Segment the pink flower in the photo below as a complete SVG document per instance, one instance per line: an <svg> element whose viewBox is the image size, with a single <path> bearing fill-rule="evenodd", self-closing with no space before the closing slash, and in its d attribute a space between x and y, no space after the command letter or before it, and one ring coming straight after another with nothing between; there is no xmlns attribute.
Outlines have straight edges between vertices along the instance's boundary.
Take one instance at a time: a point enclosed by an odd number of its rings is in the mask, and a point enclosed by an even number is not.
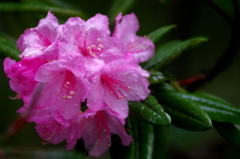
<svg viewBox="0 0 240 159"><path fill-rule="evenodd" d="M47 18L40 20L39 25L35 28L33 28L25 30L24 34L21 35L17 42L17 45L19 49L22 53L19 57L26 58L30 58L34 57L34 58L38 56L45 55L45 57L44 58L48 60L52 60L56 58L58 49L58 45L57 37L59 33L58 30L59 26L57 18L50 12L48 12Z"/></svg>
<svg viewBox="0 0 240 159"><path fill-rule="evenodd" d="M21 36L17 43L19 50L22 51L22 59L19 63L7 57L4 62L4 70L10 79L10 87L20 95L24 102L24 106L17 111L26 117L27 121L36 123L36 129L38 133L45 142L56 144L62 142L65 138L67 141L67 148L72 150L78 139L82 138L87 149L90 155L99 156L106 151L111 144L111 134L118 134L122 140L122 145L129 145L132 139L126 132L124 128L125 119L128 115L128 100L139 101L143 100L148 96L150 92L148 88L149 84L147 78L150 74L139 66L139 62L145 61L152 56L154 49L153 43L148 39L136 36L136 32L138 29L138 22L134 14L127 15L122 18L120 13L116 20L117 23L112 37L108 26L108 19L105 15L98 14L86 21L77 17L68 19L65 24L59 25L55 16L49 12L46 18L41 20L36 28L26 30ZM84 113L80 112L83 101L88 108Z"/></svg>
<svg viewBox="0 0 240 159"><path fill-rule="evenodd" d="M125 52L123 51L125 46L123 45L122 41L114 37L110 37L110 31L108 27L109 21L108 23L108 18L105 16L100 14L96 14L95 16L86 21L83 20L78 17L70 18L68 20L62 27L62 32L61 41L67 41L72 44L77 45L79 49L79 53L83 55L86 59L92 61L93 58L98 58L96 59L102 60L106 63L107 63L124 56Z"/></svg>
<svg viewBox="0 0 240 159"><path fill-rule="evenodd" d="M77 139L82 138L83 138L84 143L85 147L91 156L97 156L97 157L103 154L111 145L111 134L118 134L122 141L122 145L129 146L132 140L132 137L127 134L124 127L125 123L125 120L117 118L117 117L110 114L108 108L103 108L103 109L96 112L89 109L87 111L80 115L76 121L76 124L72 125L71 130L71 136L67 136L67 148L69 149L73 149L75 144L76 144Z"/></svg>
<svg viewBox="0 0 240 159"><path fill-rule="evenodd" d="M88 97L87 104L88 107L94 110L99 109L105 105L106 105L110 108L109 112L115 115L120 118L125 119L128 115L128 100L139 101L144 99L148 96L150 92L148 88L149 82L143 77L149 77L149 72L142 70L135 60L131 56L124 59L123 58L113 61L110 63L103 66L100 71L95 74L90 80L92 86L91 91Z"/></svg>
<svg viewBox="0 0 240 159"><path fill-rule="evenodd" d="M119 14L116 18L116 23L114 32L112 36L114 37L118 37L119 38L125 42L127 46L127 53L131 53L140 61L138 62L143 62L149 60L154 54L154 45L152 42L152 41L145 37L136 36L137 29L138 31L139 29L139 25L137 17L133 13L131 14L126 15L122 17L122 15L120 12Z"/></svg>

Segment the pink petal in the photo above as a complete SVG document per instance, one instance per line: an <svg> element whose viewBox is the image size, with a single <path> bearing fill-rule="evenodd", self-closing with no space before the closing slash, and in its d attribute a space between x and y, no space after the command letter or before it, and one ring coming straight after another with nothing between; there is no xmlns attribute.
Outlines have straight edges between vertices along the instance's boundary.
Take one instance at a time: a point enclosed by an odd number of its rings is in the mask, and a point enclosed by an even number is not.
<svg viewBox="0 0 240 159"><path fill-rule="evenodd" d="M61 36L59 38L60 41L64 42L68 42L74 44L75 44L81 48L84 47L84 43L83 43L85 39L86 35L85 35L86 30L85 21L78 17L71 17L73 18L69 18L66 23L61 26Z"/></svg>
<svg viewBox="0 0 240 159"><path fill-rule="evenodd" d="M135 40L134 41L129 43L128 46L128 52L133 54L139 61L139 62L143 62L148 60L152 57L153 57L155 49L153 42L149 39L145 37L136 36Z"/></svg>
<svg viewBox="0 0 240 159"><path fill-rule="evenodd" d="M138 32L139 27L138 20L135 14L131 13L131 14L126 15L121 18L121 14L118 15L116 19L116 24L114 32L112 36L115 37L117 37L122 40L126 42L127 48L127 53L131 53L140 61L138 62L143 62L149 60L154 54L155 47L151 40L150 39L137 36L136 35L137 30ZM120 21L121 19L121 23Z"/></svg>
<svg viewBox="0 0 240 159"><path fill-rule="evenodd" d="M134 13L132 13L127 15L126 15L122 17L121 22L120 21L121 14L118 15L116 19L116 26L113 35L114 36L118 37L126 41L134 41L135 39L136 33L138 29L139 31L139 25L138 20Z"/></svg>
<svg viewBox="0 0 240 159"><path fill-rule="evenodd" d="M68 70L62 68L62 69L58 67L59 62L57 61L53 61L43 66L39 71L36 76L36 80L45 83L45 87L43 91L43 92L39 98L39 102L36 104L40 107L52 107L54 110L52 114L54 117L59 119L59 121L66 122L66 123L70 120L79 112L80 108L80 102L85 100L89 90L89 81L82 77L76 77L73 73Z"/></svg>
<svg viewBox="0 0 240 159"><path fill-rule="evenodd" d="M67 128L65 127L60 123L53 118L46 108L45 110L41 111L37 114L34 115L35 118L30 119L32 120L36 120L34 121L38 124L36 124L36 129L40 137L44 140L43 144L46 143L48 143L57 144L61 142L66 138L67 134ZM39 116L38 121L36 117L36 116Z"/></svg>
<svg viewBox="0 0 240 159"><path fill-rule="evenodd" d="M122 122L121 120L123 119L120 119L115 116L111 115L106 112L105 111L105 116L112 134L116 134L121 138L122 142L123 145L128 146L129 146L132 141L133 141L132 137L127 134L125 129L122 123L124 123L124 119Z"/></svg>
<svg viewBox="0 0 240 159"><path fill-rule="evenodd" d="M87 20L86 25L88 29L89 29L93 28L98 30L102 32L104 32L104 34L109 35L110 35L110 31L108 26L109 24L108 17L104 15L98 14L95 15L95 16Z"/></svg>

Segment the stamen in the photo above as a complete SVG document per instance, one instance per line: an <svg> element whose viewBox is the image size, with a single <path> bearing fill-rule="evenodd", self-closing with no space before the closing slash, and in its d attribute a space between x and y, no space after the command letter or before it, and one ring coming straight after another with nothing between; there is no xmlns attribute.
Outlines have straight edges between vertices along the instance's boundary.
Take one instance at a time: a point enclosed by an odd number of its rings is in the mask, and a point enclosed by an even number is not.
<svg viewBox="0 0 240 159"><path fill-rule="evenodd" d="M129 92L130 90L130 86L126 87L124 83L126 82L124 80L120 80L122 81L112 78L111 78L103 74L102 73L101 78L102 80L105 85L116 98L117 96L117 98L120 102L124 97L127 98L127 94L126 96L124 92Z"/></svg>
<svg viewBox="0 0 240 159"><path fill-rule="evenodd" d="M105 140L105 141L103 140L103 143L104 141L106 146L110 146L111 142L110 139L111 133L109 128L108 125L105 115L103 111L99 111L98 113L97 111L96 118L96 124L97 132L94 132L98 135L98 139L96 143L94 144L98 144L102 142L102 139L106 139ZM104 131L101 131L102 130Z"/></svg>
<svg viewBox="0 0 240 159"><path fill-rule="evenodd" d="M81 49L83 49L82 52L86 55L91 57L95 57L101 54L102 53L103 45L99 42L101 41L100 38L97 38L96 44L91 44L93 45L86 46Z"/></svg>
<svg viewBox="0 0 240 159"><path fill-rule="evenodd" d="M65 100L71 98L72 98L72 97L75 93L75 79L73 77L72 73L69 71L67 71L66 74L65 79L59 93L56 93L57 97L58 96L61 94L62 94L62 98Z"/></svg>
<svg viewBox="0 0 240 159"><path fill-rule="evenodd" d="M128 47L129 52L133 53L137 53L142 52L150 48L149 47L149 46L143 43L141 39L139 40L137 37L134 42L129 44ZM144 36L145 40L146 39L151 37Z"/></svg>
<svg viewBox="0 0 240 159"><path fill-rule="evenodd" d="M52 140L54 137L55 136L59 134L62 129L61 124L56 121L56 120L51 117L49 120L47 125L40 126L44 129L43 132L42 136L43 136L45 141L44 144L48 143L48 141Z"/></svg>

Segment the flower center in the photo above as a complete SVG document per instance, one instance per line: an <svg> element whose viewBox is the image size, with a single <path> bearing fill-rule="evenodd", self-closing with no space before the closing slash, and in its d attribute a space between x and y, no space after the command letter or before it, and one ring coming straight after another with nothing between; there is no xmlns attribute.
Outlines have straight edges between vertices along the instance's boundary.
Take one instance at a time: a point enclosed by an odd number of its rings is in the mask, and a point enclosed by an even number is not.
<svg viewBox="0 0 240 159"><path fill-rule="evenodd" d="M125 98L129 97L124 93L126 93L130 91L130 86L124 86L126 85L124 80L121 80L123 81L113 78L110 77L110 76L102 74L101 77L101 79L103 83L110 91L120 102L125 96Z"/></svg>
<svg viewBox="0 0 240 159"><path fill-rule="evenodd" d="M98 37L97 39L97 43L92 45L85 46L83 49L83 53L88 56L90 57L94 57L98 56L102 53L103 47L102 43L101 45L101 41Z"/></svg>
<svg viewBox="0 0 240 159"><path fill-rule="evenodd" d="M71 98L72 98L72 97L75 93L75 79L73 77L72 73L70 71L66 71L66 76L61 88L60 92L55 94L58 96L61 95L64 100Z"/></svg>
<svg viewBox="0 0 240 159"><path fill-rule="evenodd" d="M109 129L107 121L105 115L103 111L99 111L98 113L97 111L96 118L96 122L97 132L94 132L98 135L98 139L95 144L97 145L102 142L105 142L105 146L110 147L111 143L110 137L111 135L110 129ZM103 132L102 130L103 128Z"/></svg>

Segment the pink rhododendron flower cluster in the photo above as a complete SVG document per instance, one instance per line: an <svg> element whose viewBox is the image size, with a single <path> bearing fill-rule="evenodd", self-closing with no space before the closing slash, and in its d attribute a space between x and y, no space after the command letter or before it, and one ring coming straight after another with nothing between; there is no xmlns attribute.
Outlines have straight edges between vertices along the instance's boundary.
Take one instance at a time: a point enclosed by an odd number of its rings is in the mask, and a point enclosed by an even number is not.
<svg viewBox="0 0 240 159"><path fill-rule="evenodd" d="M128 115L128 100L136 101L140 101L146 98L149 93L147 77L149 77L149 73L140 67L139 63L147 60L153 56L154 50L154 44L147 38L137 36L136 33L139 28L138 20L134 14L124 15L119 14L116 19L116 25L112 36L108 26L108 19L105 15L98 14L86 21L78 17L69 18L65 24L59 25L56 17L49 12L46 18L41 20L37 27L26 30L17 41L17 46L22 53L20 56L22 60L17 62L7 57L4 62L4 68L7 75L10 79L10 86L21 98L24 102L24 106L17 111L25 116L29 122L35 122L37 132L45 142L56 144L61 142L66 139L68 149L73 149L78 139L82 138L86 148L91 156L99 156L107 150L111 143L111 134L119 134L123 145L129 145L133 139L126 132L124 128L125 120ZM87 108L84 112L80 107L84 104Z"/></svg>

